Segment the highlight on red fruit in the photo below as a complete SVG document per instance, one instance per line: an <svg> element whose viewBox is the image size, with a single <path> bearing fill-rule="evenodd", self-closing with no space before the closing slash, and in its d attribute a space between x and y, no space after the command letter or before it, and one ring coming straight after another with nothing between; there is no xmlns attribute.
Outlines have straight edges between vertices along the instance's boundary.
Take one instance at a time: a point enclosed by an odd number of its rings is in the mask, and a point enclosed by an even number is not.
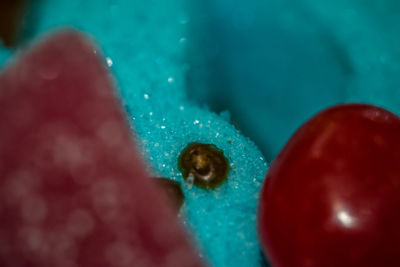
<svg viewBox="0 0 400 267"><path fill-rule="evenodd" d="M298 129L271 165L261 192L258 214L259 237L264 251L271 264L276 267L351 266L383 266L387 267L400 266L400 118L386 110L375 106L363 104L348 104L333 107L319 113Z"/></svg>

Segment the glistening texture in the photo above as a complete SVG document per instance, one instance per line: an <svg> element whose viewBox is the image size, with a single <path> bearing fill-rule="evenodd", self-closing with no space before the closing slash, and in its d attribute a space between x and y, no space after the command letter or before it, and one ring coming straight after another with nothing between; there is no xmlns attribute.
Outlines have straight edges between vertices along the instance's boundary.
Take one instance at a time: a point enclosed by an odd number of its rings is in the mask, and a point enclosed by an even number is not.
<svg viewBox="0 0 400 267"><path fill-rule="evenodd" d="M132 136L115 95L114 88L105 65L98 57L100 53L77 33L60 33L34 47L32 51L25 52L0 75L0 265L6 267L24 266L37 267L75 267L80 266L93 267L163 266L201 267L197 251L190 245L183 227L166 204L166 199L152 186L139 153L134 148Z"/></svg>
<svg viewBox="0 0 400 267"><path fill-rule="evenodd" d="M373 267L377 266L396 267L400 265L400 233L399 229L400 219L399 209L400 205L400 144L398 140L400 133L400 118L392 113L372 105L358 104L336 106L322 111L300 127L285 146L272 164L262 190L259 209L259 230L261 242L273 266L279 267L294 266L304 267L315 266L334 267L338 266L347 267Z"/></svg>
<svg viewBox="0 0 400 267"><path fill-rule="evenodd" d="M94 36L102 48L111 71L116 77L117 84L123 97L124 104L145 156L154 176L168 177L181 183L185 196L182 218L192 232L198 243L204 256L215 266L259 266L260 258L255 219L259 188L264 178L267 167L265 161L256 146L222 117L189 101L186 95L185 76L189 66L186 61L186 46L191 40L187 38L187 28L191 21L191 16L185 8L186 1L180 0L166 1L152 0L148 1L126 0L83 0L43 0L37 2L37 14L32 22L30 32L34 37L57 26L64 25L73 26ZM183 182L182 176L177 167L179 154L191 142L213 144L224 151L230 165L230 171L226 182L215 190L205 191Z"/></svg>

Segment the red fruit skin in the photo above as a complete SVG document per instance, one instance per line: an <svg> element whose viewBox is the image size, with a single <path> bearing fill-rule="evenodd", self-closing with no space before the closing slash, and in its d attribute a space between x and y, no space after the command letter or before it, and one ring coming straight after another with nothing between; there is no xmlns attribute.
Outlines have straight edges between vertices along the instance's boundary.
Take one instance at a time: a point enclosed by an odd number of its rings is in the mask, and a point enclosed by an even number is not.
<svg viewBox="0 0 400 267"><path fill-rule="evenodd" d="M318 114L298 129L271 165L261 192L258 214L259 237L264 251L272 265L276 267L308 267L321 266L325 267L370 266L400 266L400 118L382 108L361 104L347 104L333 107Z"/></svg>
<svg viewBox="0 0 400 267"><path fill-rule="evenodd" d="M170 209L164 196L158 192L149 179L144 163L134 145L132 135L117 99L111 78L97 48L79 33L73 31L57 33L24 52L0 74L0 267L127 267L136 266L151 267L165 266L198 267L203 265L174 212Z"/></svg>

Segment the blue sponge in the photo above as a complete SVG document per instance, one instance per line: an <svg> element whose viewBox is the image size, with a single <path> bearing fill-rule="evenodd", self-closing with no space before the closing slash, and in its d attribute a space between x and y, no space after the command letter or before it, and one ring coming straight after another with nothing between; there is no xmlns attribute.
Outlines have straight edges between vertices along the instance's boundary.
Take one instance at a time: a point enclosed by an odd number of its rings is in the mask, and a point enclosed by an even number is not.
<svg viewBox="0 0 400 267"><path fill-rule="evenodd" d="M189 66L185 59L187 28L190 18L181 0L167 1L138 1L124 0L120 1L96 0L81 1L77 0L54 1L42 0L35 9L40 12L31 31L32 37L36 37L45 32L55 30L60 26L72 26L93 36L102 49L111 72L115 77L125 107L131 120L133 129L139 138L143 153L154 176L168 177L181 183L185 196L185 205L180 215L197 242L202 256L214 266L260 266L261 259L256 230L256 212L258 193L267 169L267 164L256 146L229 123L229 112L220 116L189 101L186 95L185 76ZM230 164L230 171L227 181L215 190L205 190L184 182L177 165L180 152L191 142L198 142L215 145L223 151Z"/></svg>
<svg viewBox="0 0 400 267"><path fill-rule="evenodd" d="M0 45L0 69L1 67L1 66L5 64L5 63L12 53L12 51L8 49L2 48Z"/></svg>
<svg viewBox="0 0 400 267"><path fill-rule="evenodd" d="M267 170L267 162L255 145L238 131L230 122L235 122L245 134L255 140L268 160L272 160L297 127L321 109L335 104L349 102L363 102L380 105L400 115L400 39L398 33L400 29L399 0L368 1L364 4L347 0L258 0L242 1L220 0L171 0L167 1L153 0L40 0L33 3L25 41L61 26L72 26L93 36L103 50L111 72L115 77L123 102L138 138L144 155L154 176L163 176L181 182L186 199L181 217L197 241L203 257L215 266L262 266L262 261L256 235L256 209L259 189ZM177 167L177 160L181 151L191 142L213 144L222 149L231 167L228 179L221 187L207 192L185 182ZM0 65L12 53L8 50L0 49Z"/></svg>

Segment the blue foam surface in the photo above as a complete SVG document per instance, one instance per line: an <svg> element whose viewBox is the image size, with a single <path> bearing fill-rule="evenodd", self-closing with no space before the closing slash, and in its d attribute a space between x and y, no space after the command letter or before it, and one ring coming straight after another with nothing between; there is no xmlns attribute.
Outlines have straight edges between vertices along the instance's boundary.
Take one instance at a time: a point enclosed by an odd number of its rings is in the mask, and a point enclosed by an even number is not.
<svg viewBox="0 0 400 267"><path fill-rule="evenodd" d="M140 141L140 145L154 175L168 177L181 183L185 194L185 204L181 217L198 243L202 256L214 266L259 266L261 261L260 252L256 232L256 212L258 193L267 169L267 165L262 155L253 143L245 137L228 121L229 116L227 112L221 117L205 108L199 108L186 97L185 75L189 67L185 58L185 37L190 17L184 7L183 1L123 1L81 1L77 0L53 1L40 1L40 14L35 22L34 32L31 30L32 38L61 26L67 25L91 34L103 50L106 62L115 76L125 106ZM185 183L177 167L177 160L180 153L187 144L193 142L213 144L222 149L230 164L229 180L216 190L207 191Z"/></svg>
<svg viewBox="0 0 400 267"><path fill-rule="evenodd" d="M266 161L259 150L245 135L254 139L268 160L273 159L296 128L315 113L333 104L349 102L364 102L379 105L400 114L400 9L400 3L395 0L374 0L363 3L353 0L252 0L248 1L206 0L185 1L181 0L158 1L120 0L39 0L33 9L25 38L28 42L42 33L64 25L75 27L92 35L102 49L119 88L124 104L140 141L140 145L154 175L166 176L182 183L186 199L182 218L197 240L203 255L215 266L262 266L255 228L255 221L258 192L267 168ZM177 167L177 158L181 150L190 142L200 142L214 144L223 150L231 165L229 180L218 189L208 192L185 183ZM0 64L10 55L11 51L0 49ZM244 135L229 122L239 126Z"/></svg>

